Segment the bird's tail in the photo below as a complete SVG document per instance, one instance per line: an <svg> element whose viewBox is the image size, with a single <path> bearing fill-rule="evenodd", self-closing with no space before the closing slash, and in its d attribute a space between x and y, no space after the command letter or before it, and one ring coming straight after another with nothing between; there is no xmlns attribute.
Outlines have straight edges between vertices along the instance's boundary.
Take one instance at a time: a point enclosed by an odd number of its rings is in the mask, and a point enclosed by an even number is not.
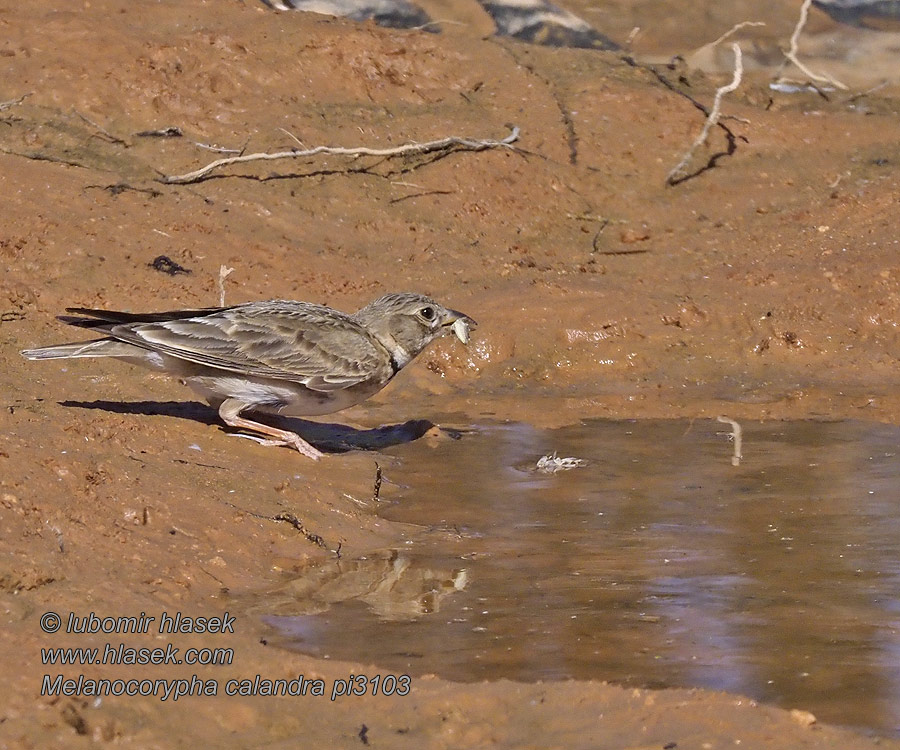
<svg viewBox="0 0 900 750"><path fill-rule="evenodd" d="M22 350L21 354L28 359L33 360L93 357L133 357L141 351L138 347L112 338L106 338L97 340L58 345L34 349Z"/></svg>

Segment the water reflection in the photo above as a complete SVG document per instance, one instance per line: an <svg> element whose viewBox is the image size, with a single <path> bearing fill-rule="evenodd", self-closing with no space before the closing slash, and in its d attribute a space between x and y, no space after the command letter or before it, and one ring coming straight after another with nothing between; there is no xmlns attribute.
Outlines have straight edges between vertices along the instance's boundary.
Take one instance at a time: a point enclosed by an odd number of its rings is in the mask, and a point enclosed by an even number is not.
<svg viewBox="0 0 900 750"><path fill-rule="evenodd" d="M468 580L466 568L436 569L423 564L414 564L410 558L395 550L382 550L355 560L336 558L315 566L301 575L272 590L259 595L257 603L251 610L266 613L270 622L277 623L279 618L326 613L333 605L354 602L366 605L371 615L383 620L411 620L439 611L441 601L451 594L464 589Z"/></svg>
<svg viewBox="0 0 900 750"><path fill-rule="evenodd" d="M733 468L726 426L714 422L646 421L590 423L547 432L520 425L484 429L443 449L439 471L430 449L413 444L402 447L404 462L390 477L410 489L383 512L386 517L428 528L408 551L409 570L466 571L467 587L448 586L439 611L415 621L387 622L357 603L337 604L291 632L290 618L278 620L286 645L308 652L363 661L414 674L432 672L455 680L595 678L648 686L701 686L734 691L784 706L808 709L821 719L900 735L900 465L897 460L900 432L896 427L844 422L744 424L744 461ZM539 457L552 452L587 459L587 466L549 476L532 470Z"/></svg>

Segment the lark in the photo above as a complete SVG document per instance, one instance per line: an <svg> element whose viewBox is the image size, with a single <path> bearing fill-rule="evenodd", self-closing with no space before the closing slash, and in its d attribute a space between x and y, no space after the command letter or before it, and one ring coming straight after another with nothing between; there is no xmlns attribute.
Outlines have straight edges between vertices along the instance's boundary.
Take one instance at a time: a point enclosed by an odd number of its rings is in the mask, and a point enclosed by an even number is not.
<svg viewBox="0 0 900 750"><path fill-rule="evenodd" d="M82 308L67 308L70 315L58 317L63 322L104 334L103 338L21 351L22 355L33 360L96 357L112 357L172 374L207 400L227 426L253 433L263 445L288 446L315 460L324 455L297 434L249 419L245 412L293 416L317 416L336 412L364 401L385 387L394 376L437 338L452 333L465 345L476 322L466 314L444 307L428 296L412 293L390 293L349 315L325 306L299 301L270 300L226 307L141 314Z"/></svg>

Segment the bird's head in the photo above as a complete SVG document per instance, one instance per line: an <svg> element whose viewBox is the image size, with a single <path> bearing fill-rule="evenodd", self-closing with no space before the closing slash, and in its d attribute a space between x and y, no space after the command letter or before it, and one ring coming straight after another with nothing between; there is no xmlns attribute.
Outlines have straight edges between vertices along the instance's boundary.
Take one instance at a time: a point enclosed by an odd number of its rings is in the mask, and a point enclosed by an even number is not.
<svg viewBox="0 0 900 750"><path fill-rule="evenodd" d="M452 333L464 344L468 343L468 333L478 325L473 319L461 312L444 307L428 296L412 293L392 293L379 298L357 312L353 317L390 351L398 367L402 367L424 350L433 339Z"/></svg>

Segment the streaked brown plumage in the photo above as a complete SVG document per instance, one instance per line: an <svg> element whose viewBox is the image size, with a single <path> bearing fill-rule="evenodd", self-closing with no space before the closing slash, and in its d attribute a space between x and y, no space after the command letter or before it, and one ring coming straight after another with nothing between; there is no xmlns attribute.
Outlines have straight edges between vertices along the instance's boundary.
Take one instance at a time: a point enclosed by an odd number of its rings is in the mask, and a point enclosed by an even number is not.
<svg viewBox="0 0 900 750"><path fill-rule="evenodd" d="M227 425L267 435L264 445L288 445L315 460L323 455L296 434L241 417L244 411L297 416L315 416L335 412L367 399L381 389L434 339L452 331L464 344L476 322L464 314L444 307L425 295L398 293L381 297L352 315L316 304L278 300L249 303L230 307L138 314L79 308L67 309L76 315L59 317L66 323L104 333L102 339L22 351L28 359L114 357L174 374L209 401Z"/></svg>

